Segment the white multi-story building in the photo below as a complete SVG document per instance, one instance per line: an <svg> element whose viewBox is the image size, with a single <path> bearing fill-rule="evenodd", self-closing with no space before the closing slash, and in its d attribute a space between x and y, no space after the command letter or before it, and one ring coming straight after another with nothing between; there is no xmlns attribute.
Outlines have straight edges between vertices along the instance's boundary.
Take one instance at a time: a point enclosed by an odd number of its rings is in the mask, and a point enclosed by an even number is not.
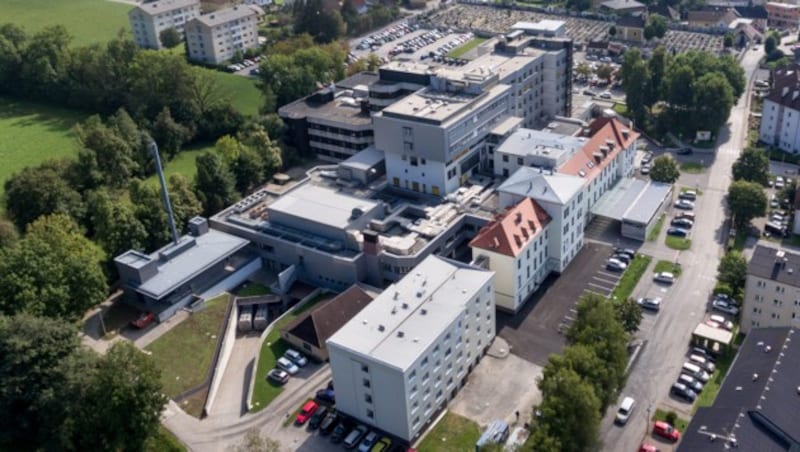
<svg viewBox="0 0 800 452"><path fill-rule="evenodd" d="M792 65L784 69L776 70L773 76L773 86L768 96L764 98L760 129L760 140L769 145L777 147L786 152L795 154L800 152L800 66Z"/></svg>
<svg viewBox="0 0 800 452"><path fill-rule="evenodd" d="M465 383L468 374L478 362L495 336L494 272L430 256L400 281L390 286L327 341L330 363L335 387L338 410L363 422L407 441L415 440Z"/></svg>
<svg viewBox="0 0 800 452"><path fill-rule="evenodd" d="M133 8L128 14L135 42L141 48L159 49L163 47L160 41L160 32L173 27L182 37L184 34L184 25L192 19L200 16L200 0L160 0L153 2L140 4Z"/></svg>
<svg viewBox="0 0 800 452"><path fill-rule="evenodd" d="M741 311L741 322L740 326L743 333L747 334L751 328L780 327L795 327L800 326L800 255L761 245L757 245L749 262L746 281L744 302Z"/></svg>
<svg viewBox="0 0 800 452"><path fill-rule="evenodd" d="M483 229L471 242L473 261L477 261L483 258L488 259L488 268L495 272L495 302L498 309L516 313L531 294L537 290L549 273L546 267L550 217L545 210L530 198L525 198Z"/></svg>
<svg viewBox="0 0 800 452"><path fill-rule="evenodd" d="M185 27L189 58L196 61L214 64L220 64L230 59L238 52L243 52L258 45L258 35L257 31L258 13L255 8L245 5L238 5L200 16L187 23Z"/></svg>
<svg viewBox="0 0 800 452"><path fill-rule="evenodd" d="M534 167L546 169L552 169L561 167L587 144L589 138L566 135L545 131L522 128L513 133L493 151L493 170L496 177L508 177L521 167Z"/></svg>

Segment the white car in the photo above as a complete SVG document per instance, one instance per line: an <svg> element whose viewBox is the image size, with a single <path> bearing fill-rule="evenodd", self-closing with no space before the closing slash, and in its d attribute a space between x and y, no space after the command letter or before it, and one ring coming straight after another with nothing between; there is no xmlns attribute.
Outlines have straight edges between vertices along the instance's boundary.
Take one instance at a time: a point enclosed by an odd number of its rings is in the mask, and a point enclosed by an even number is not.
<svg viewBox="0 0 800 452"><path fill-rule="evenodd" d="M293 349L289 349L284 353L284 357L285 357L295 364L300 367L304 367L309 362L305 356Z"/></svg>
<svg viewBox="0 0 800 452"><path fill-rule="evenodd" d="M684 199L680 199L676 201L674 205L676 208L688 210L693 210L695 206L695 203L691 201Z"/></svg>
<svg viewBox="0 0 800 452"><path fill-rule="evenodd" d="M669 272L659 272L654 275L654 281L669 284L671 284L675 282L675 275Z"/></svg>
<svg viewBox="0 0 800 452"><path fill-rule="evenodd" d="M636 300L637 304L643 309L659 312L662 301L662 298L658 297L653 298L649 298L645 297L646 298L640 298Z"/></svg>
<svg viewBox="0 0 800 452"><path fill-rule="evenodd" d="M291 375L296 375L299 371L298 366L291 361L285 357L278 358L276 363L277 367L287 372Z"/></svg>
<svg viewBox="0 0 800 452"><path fill-rule="evenodd" d="M614 271L625 271L627 267L627 264L617 259L611 259L608 260L606 268L609 270Z"/></svg>
<svg viewBox="0 0 800 452"><path fill-rule="evenodd" d="M733 322L725 319L722 315L710 315L709 320L719 325L719 327L727 330L732 331L734 326Z"/></svg>
<svg viewBox="0 0 800 452"><path fill-rule="evenodd" d="M715 310L735 316L738 314L738 308L724 300L720 299L715 299L712 303L712 308Z"/></svg>

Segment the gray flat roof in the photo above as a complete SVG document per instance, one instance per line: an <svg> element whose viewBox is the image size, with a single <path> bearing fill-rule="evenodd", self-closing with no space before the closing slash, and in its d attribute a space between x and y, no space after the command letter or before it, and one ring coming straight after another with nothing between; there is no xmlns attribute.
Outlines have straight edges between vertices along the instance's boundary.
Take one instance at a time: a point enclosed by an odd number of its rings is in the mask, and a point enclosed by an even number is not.
<svg viewBox="0 0 800 452"><path fill-rule="evenodd" d="M375 166L385 159L384 152L374 147L370 146L348 158L348 159L338 164L341 166L366 171Z"/></svg>
<svg viewBox="0 0 800 452"><path fill-rule="evenodd" d="M670 185L633 178L626 178L621 180L601 197L592 209L593 214L616 220L624 220L637 223L648 224L659 208L661 203L671 189Z"/></svg>
<svg viewBox="0 0 800 452"><path fill-rule="evenodd" d="M657 182L649 182L645 188L639 195L623 216L624 221L648 224L660 209L662 203L671 191L671 185Z"/></svg>
<svg viewBox="0 0 800 452"><path fill-rule="evenodd" d="M545 131L524 128L520 128L513 133L497 148L497 152L521 156L532 155L547 155L552 158L556 158L564 153L571 155L581 148L587 143L588 139L584 137L577 137Z"/></svg>
<svg viewBox="0 0 800 452"><path fill-rule="evenodd" d="M574 197L583 188L585 180L580 177L566 174L552 173L529 167L519 167L496 191L504 192L532 198L538 201L548 202L563 205Z"/></svg>
<svg viewBox="0 0 800 452"><path fill-rule="evenodd" d="M184 236L181 240L195 239L195 245L190 247L166 261L159 261L157 274L135 289L139 292L156 299L163 297L209 268L225 259L237 251L249 244L248 240L216 230L210 229L207 233L197 236ZM158 260L160 252L172 247L171 244L150 255L150 258Z"/></svg>
<svg viewBox="0 0 800 452"><path fill-rule="evenodd" d="M407 120L426 120L439 124L455 121L479 108L485 104L493 101L510 91L511 87L504 84L497 84L478 95L472 95L464 93L454 93L439 91L430 88L426 88L397 101L383 110L382 114L387 117L400 117Z"/></svg>
<svg viewBox="0 0 800 452"><path fill-rule="evenodd" d="M155 15L181 8L194 5L199 6L200 2L199 0L159 0L159 1L147 3L140 3L134 8L145 12L151 15Z"/></svg>
<svg viewBox="0 0 800 452"><path fill-rule="evenodd" d="M538 31L556 31L560 28L565 26L565 21L546 19L535 22L521 21L514 24L511 28L517 30L515 29Z"/></svg>
<svg viewBox="0 0 800 452"><path fill-rule="evenodd" d="M312 184L303 184L285 194L268 206L268 210L280 212L289 215L302 218L335 228L344 230L349 226L353 210L359 208L366 213L379 206L379 202L369 199L358 198L335 190L330 188Z"/></svg>
<svg viewBox="0 0 800 452"><path fill-rule="evenodd" d="M493 272L447 261L435 256L429 256L400 281L388 287L374 300L330 338L328 342L404 371L413 365L441 334L464 310L464 305L475 296L482 286L494 276Z"/></svg>
<svg viewBox="0 0 800 452"><path fill-rule="evenodd" d="M758 244L754 250L748 266L748 275L751 275L766 279L774 280L784 284L796 287L800 287L800 261L800 255L795 253ZM774 265L778 262L784 262L785 259L786 265Z"/></svg>
<svg viewBox="0 0 800 452"><path fill-rule="evenodd" d="M279 112L282 117L288 117L293 119L308 118L314 118L332 121L343 124L349 124L355 126L361 126L370 125L372 121L370 114L362 112L360 107L352 97L344 96L339 95L330 102L322 103L311 101L308 97L297 100L279 108Z"/></svg>
<svg viewBox="0 0 800 452"><path fill-rule="evenodd" d="M194 19L209 27L213 27L219 25L243 18L253 16L257 16L257 12L246 5L238 5L235 6L215 11L211 13L201 15Z"/></svg>

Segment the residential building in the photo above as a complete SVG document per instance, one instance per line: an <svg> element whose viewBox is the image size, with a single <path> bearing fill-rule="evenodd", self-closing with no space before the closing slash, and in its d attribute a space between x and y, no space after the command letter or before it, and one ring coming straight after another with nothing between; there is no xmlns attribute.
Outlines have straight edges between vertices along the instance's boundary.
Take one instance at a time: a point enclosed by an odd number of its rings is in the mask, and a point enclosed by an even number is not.
<svg viewBox="0 0 800 452"><path fill-rule="evenodd" d="M323 362L328 360L327 340L372 301L375 297L356 284L329 300L322 302L309 311L302 314L287 325L280 329L281 338L301 352L315 359Z"/></svg>
<svg viewBox="0 0 800 452"><path fill-rule="evenodd" d="M646 24L646 21L642 14L637 15L628 15L618 18L615 22L616 33L613 37L613 39L622 41L638 43L644 43L644 28Z"/></svg>
<svg viewBox="0 0 800 452"><path fill-rule="evenodd" d="M757 245L748 264L744 301L741 311L741 331L746 334L754 328L796 326L800 324L800 255L780 249L773 248L762 245Z"/></svg>
<svg viewBox="0 0 800 452"><path fill-rule="evenodd" d="M407 276L387 288L327 341L330 365L336 390L337 410L356 419L370 427L376 428L409 442L414 441L447 405L465 383L469 373L480 360L495 336L494 272L431 256L422 262Z"/></svg>
<svg viewBox="0 0 800 452"><path fill-rule="evenodd" d="M687 17L688 22L691 27L702 28L721 32L728 31L731 24L739 17L737 12L732 8L716 8L696 11L689 11Z"/></svg>
<svg viewBox="0 0 800 452"><path fill-rule="evenodd" d="M657 4L655 5L651 5L647 7L648 14L656 14L660 15L665 18L669 21L674 21L676 22L680 20L680 12L674 8L668 5L664 4Z"/></svg>
<svg viewBox="0 0 800 452"><path fill-rule="evenodd" d="M278 112L287 127L285 138L288 143L297 148L303 155L315 156L328 161L338 161L346 159L369 147L374 144L374 130L369 106L370 86L379 80L378 74L371 72L363 72L326 87L309 96L280 107Z"/></svg>
<svg viewBox="0 0 800 452"><path fill-rule="evenodd" d="M128 14L134 40L140 48L161 49L160 32L173 27L183 38L185 24L191 20L200 16L200 0L157 0L159 1L137 4Z"/></svg>
<svg viewBox="0 0 800 452"><path fill-rule="evenodd" d="M763 5L756 5L754 2L753 6L738 6L734 8L739 16L742 18L750 19L752 21L751 25L757 30L762 33L766 31L768 20L768 13L766 9Z"/></svg>
<svg viewBox="0 0 800 452"><path fill-rule="evenodd" d="M124 295L122 299L140 310L154 312L160 320L166 319L198 297L212 296L241 284L251 273L261 267L261 259L248 250L249 240L209 228L206 218L196 217L189 221L190 233L150 254L130 250L114 258Z"/></svg>
<svg viewBox="0 0 800 452"><path fill-rule="evenodd" d="M641 14L647 11L646 5L635 0L608 0L601 3L599 10L605 13L611 13L620 15L635 14Z"/></svg>
<svg viewBox="0 0 800 452"><path fill-rule="evenodd" d="M800 152L800 66L795 63L783 69L778 69L773 72L772 83L772 88L763 101L762 114L759 137L762 142L793 154Z"/></svg>
<svg viewBox="0 0 800 452"><path fill-rule="evenodd" d="M773 2L767 2L765 6L768 16L767 22L769 27L789 30L791 32L797 32L798 28L800 25L800 5L796 4Z"/></svg>
<svg viewBox="0 0 800 452"><path fill-rule="evenodd" d="M496 176L507 178L521 167L535 167L549 170L560 167L564 164L585 146L589 140L585 137L579 137L544 131L520 128L503 141L493 152L493 171Z"/></svg>
<svg viewBox="0 0 800 452"><path fill-rule="evenodd" d="M794 219L793 223L793 233L796 235L800 235L800 186L795 193L794 209L793 214Z"/></svg>
<svg viewBox="0 0 800 452"><path fill-rule="evenodd" d="M242 54L247 50L258 46L258 38L257 25L259 16L255 6L243 5L238 5L232 7L221 9L211 13L202 15L193 19L186 24L186 36L189 58L195 61L212 64L221 64L233 58L237 53Z"/></svg>
<svg viewBox="0 0 800 452"><path fill-rule="evenodd" d="M493 222L484 227L470 243L474 262L483 259L488 261L487 268L495 273L495 302L498 309L516 313L532 293L536 291L549 273L546 266L548 242L548 228L552 220L543 208L530 198L526 198L504 212Z"/></svg>
<svg viewBox="0 0 800 452"><path fill-rule="evenodd" d="M754 328L748 332L711 405L699 407L693 416L677 447L677 452L725 452L732 450L770 452L800 450L800 425L797 421L797 415L800 411L800 343L797 329L792 327Z"/></svg>

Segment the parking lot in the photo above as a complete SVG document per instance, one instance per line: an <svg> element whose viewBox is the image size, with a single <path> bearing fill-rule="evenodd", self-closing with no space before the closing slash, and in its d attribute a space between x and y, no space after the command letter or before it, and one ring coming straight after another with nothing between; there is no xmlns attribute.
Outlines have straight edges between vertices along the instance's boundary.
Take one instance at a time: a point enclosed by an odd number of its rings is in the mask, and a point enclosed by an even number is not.
<svg viewBox="0 0 800 452"><path fill-rule="evenodd" d="M595 243L585 243L581 250L560 277L549 277L542 286L527 303L523 309L515 315L498 312L497 319L497 334L509 343L512 353L537 365L544 366L550 354L560 353L564 345L564 338L559 329L568 326L575 314L574 308L578 298L587 291L608 290L613 279L603 274L606 261L611 254L611 246Z"/></svg>
<svg viewBox="0 0 800 452"><path fill-rule="evenodd" d="M592 40L601 39L607 36L612 23L588 19L527 11L495 8L487 6L459 4L442 11L427 14L422 20L433 26L445 26L460 30L482 30L494 33L503 33L508 32L511 26L520 21L537 21L545 19L561 20L565 22L568 36L572 38L579 47ZM723 49L723 36L683 31L668 30L663 39L653 41L650 45L664 44L670 50L674 49L679 52L694 49L718 52Z"/></svg>

